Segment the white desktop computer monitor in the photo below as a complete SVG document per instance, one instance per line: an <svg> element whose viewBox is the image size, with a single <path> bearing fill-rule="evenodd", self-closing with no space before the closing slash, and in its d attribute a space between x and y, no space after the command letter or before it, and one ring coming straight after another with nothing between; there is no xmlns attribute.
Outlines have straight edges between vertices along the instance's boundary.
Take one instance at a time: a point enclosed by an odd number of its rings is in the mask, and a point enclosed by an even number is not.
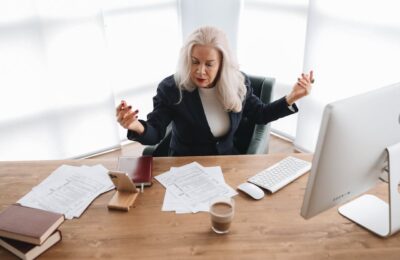
<svg viewBox="0 0 400 260"><path fill-rule="evenodd" d="M315 153L313 159L311 172L309 177L301 211L301 215L306 219L314 216L334 206L348 201L362 194L376 185L383 172L388 159L386 147L395 145L396 149L400 151L400 83L398 83L339 101L328 104L324 111ZM400 226L400 198L397 188L400 177L396 179L392 175L392 180L396 182L396 192L393 191L393 196L392 200L394 204L398 203L398 210L391 210L399 216L398 224L389 221L389 206L382 201L376 204L376 197L363 200L359 203L367 205L355 205L356 209L350 209L358 216L370 218L386 218L378 223L367 224L363 222L377 222L371 219L363 220L359 224L382 236L387 236L394 231L389 229L396 225ZM397 152L397 158L391 161L392 169L400 168L400 152ZM344 215L339 207L339 212ZM375 207L380 207L379 211ZM388 227L390 222L392 227Z"/></svg>

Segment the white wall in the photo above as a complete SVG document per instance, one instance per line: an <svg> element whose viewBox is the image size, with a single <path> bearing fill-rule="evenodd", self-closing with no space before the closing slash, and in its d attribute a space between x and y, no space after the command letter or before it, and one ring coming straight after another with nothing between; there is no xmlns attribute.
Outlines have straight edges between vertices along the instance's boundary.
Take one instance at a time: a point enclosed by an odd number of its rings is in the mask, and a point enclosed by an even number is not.
<svg viewBox="0 0 400 260"><path fill-rule="evenodd" d="M184 39L192 32L200 26L208 25L217 27L226 33L232 50L236 51L237 47L238 29L241 4L241 0L200 0L179 0L180 8L180 22L182 30L182 34Z"/></svg>
<svg viewBox="0 0 400 260"><path fill-rule="evenodd" d="M306 46L304 61L304 70L314 69L316 81L314 88L310 96L299 102L300 110L295 143L300 150L314 151L318 135L324 105L330 102L398 82L400 82L400 18L397 0L338 0L334 1L310 0ZM363 114L363 111L359 111L360 116L369 116ZM372 125L375 119L371 118Z"/></svg>

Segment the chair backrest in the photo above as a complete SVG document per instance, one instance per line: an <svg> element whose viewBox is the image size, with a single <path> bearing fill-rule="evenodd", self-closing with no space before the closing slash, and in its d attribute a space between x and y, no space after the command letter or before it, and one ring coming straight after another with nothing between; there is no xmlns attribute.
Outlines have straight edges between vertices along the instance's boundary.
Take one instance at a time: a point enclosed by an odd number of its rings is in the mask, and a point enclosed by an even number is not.
<svg viewBox="0 0 400 260"><path fill-rule="evenodd" d="M264 125L256 124L246 117L242 117L240 124L234 136L234 145L240 154L262 154L268 152L268 144L269 140L270 124ZM253 93L260 98L263 103L267 104L271 102L272 97L275 84L275 79L271 78L255 76L249 76ZM165 137L161 140L159 144L151 146L146 146L143 151L143 155L151 155L155 157L168 156L168 154L172 129L171 124L167 128Z"/></svg>
<svg viewBox="0 0 400 260"><path fill-rule="evenodd" d="M164 157L168 156L168 155L170 144L172 133L172 123L170 123L167 128L166 131L165 136L158 144L145 147L142 153L144 155L149 155L155 157Z"/></svg>
<svg viewBox="0 0 400 260"><path fill-rule="evenodd" d="M234 136L234 147L238 150L240 154L261 154L268 153L268 144L269 140L270 124L264 125L260 124L256 124L246 117L242 117L241 121L237 130ZM251 86L255 95L258 96L263 103L267 104L271 102L274 88L275 84L275 79L271 78L256 76L248 76L251 82Z"/></svg>

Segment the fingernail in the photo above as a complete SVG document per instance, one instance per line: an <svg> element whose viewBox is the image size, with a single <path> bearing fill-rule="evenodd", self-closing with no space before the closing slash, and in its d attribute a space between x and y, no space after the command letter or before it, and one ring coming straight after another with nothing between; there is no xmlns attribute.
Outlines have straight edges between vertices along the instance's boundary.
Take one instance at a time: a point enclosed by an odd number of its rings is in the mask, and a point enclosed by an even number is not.
<svg viewBox="0 0 400 260"><path fill-rule="evenodd" d="M128 109L131 109L132 107L133 106L128 106Z"/></svg>
<svg viewBox="0 0 400 260"><path fill-rule="evenodd" d="M137 113L139 112L139 111L138 109L133 112Z"/></svg>
<svg viewBox="0 0 400 260"><path fill-rule="evenodd" d="M138 116L138 115L136 115L135 117L137 120Z"/></svg>

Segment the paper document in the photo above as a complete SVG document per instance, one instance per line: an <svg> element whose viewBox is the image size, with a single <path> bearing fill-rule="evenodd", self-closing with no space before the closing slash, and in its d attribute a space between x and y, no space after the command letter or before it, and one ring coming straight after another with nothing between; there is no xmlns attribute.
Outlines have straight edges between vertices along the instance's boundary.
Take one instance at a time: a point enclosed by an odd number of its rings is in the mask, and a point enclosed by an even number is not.
<svg viewBox="0 0 400 260"><path fill-rule="evenodd" d="M108 170L101 165L75 167L77 166L62 165L57 169L47 178L38 185L33 188L32 191L27 194L18 201L21 205L29 207L41 209L53 212L64 214L67 220L75 217L80 217L84 211L97 196L114 188L114 186L108 176Z"/></svg>
<svg viewBox="0 0 400 260"><path fill-rule="evenodd" d="M163 186L167 188L162 209L164 211L176 211L176 213L186 213L202 211L209 211L209 201L214 198L220 196L232 197L238 193L225 183L222 172L220 167L210 167L206 168L195 162L176 168L171 168L170 171L155 177Z"/></svg>

